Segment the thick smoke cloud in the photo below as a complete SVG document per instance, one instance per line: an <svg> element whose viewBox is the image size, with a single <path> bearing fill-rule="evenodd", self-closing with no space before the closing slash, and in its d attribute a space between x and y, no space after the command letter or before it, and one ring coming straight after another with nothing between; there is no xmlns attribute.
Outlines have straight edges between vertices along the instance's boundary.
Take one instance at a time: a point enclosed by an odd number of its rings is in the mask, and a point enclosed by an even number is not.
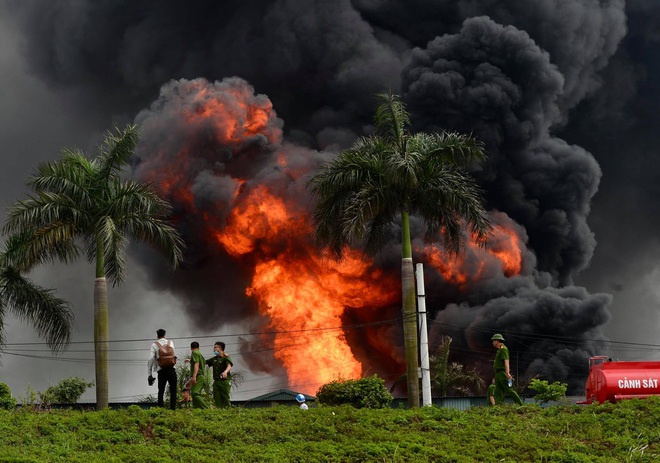
<svg viewBox="0 0 660 463"><path fill-rule="evenodd" d="M439 37L430 42L426 49L414 49L411 62L404 72L404 93L421 121L420 128L433 130L445 126L465 132L471 131L487 143L490 160L479 176L484 182L491 206L508 213L525 226L538 257L540 269L552 273L561 284L570 284L572 275L589 263L596 243L586 223L590 202L596 191L601 174L600 169L590 154L551 135L550 128L559 120L561 113L558 103L565 81L564 77L551 62L549 54L536 45L527 33L512 26L501 26L486 17L468 19L458 34Z"/></svg>
<svg viewBox="0 0 660 463"><path fill-rule="evenodd" d="M254 1L247 8L243 2L195 1L184 6L174 2L163 2L155 9L149 1L79 2L67 0L46 5L22 4L24 26L30 37L26 44L26 54L32 69L55 85L82 89L81 97L98 99L100 103L121 111L129 108L136 112L154 100L161 85L171 79L204 77L213 80L236 75L245 79L270 98L291 127L305 127L313 135L333 127L361 129L361 124L372 115L373 93L399 87L401 66L407 50L403 45L384 43L376 38L370 25L363 20L348 0L329 3L321 0Z"/></svg>
<svg viewBox="0 0 660 463"><path fill-rule="evenodd" d="M660 141L660 121L657 110L660 100L660 89L657 84L660 78L658 16L660 12L660 4L654 1L632 0L626 2L628 33L608 66L602 73L603 89L582 102L571 115L571 122L562 132L562 136L594 153L604 173L599 192L594 199L590 220L599 244L589 271L575 280L595 290L613 292L615 296L612 322L608 330L617 338L638 342L642 339L657 345L657 327L660 322L658 284L660 248L657 238L659 224L657 173L660 169L660 159L657 148ZM654 352L622 351L622 357L635 359L642 355L654 355Z"/></svg>
<svg viewBox="0 0 660 463"><path fill-rule="evenodd" d="M176 119L177 109L168 120L168 104L185 104L184 86L200 77L229 86L228 77L239 76L271 102L278 118L272 121L282 138L257 138L239 146L198 138L194 165L183 169L194 175L194 195L207 201L194 206L201 209L215 208L220 224L227 216L237 184L221 171L235 169L255 184L266 182L286 197L304 197L301 182L288 183L278 176L273 154L285 152L308 173L333 151L347 146L355 136L369 130L374 93L391 90L404 96L418 130L456 129L474 134L486 142L490 161L475 173L487 192L488 206L507 215L521 226L526 240L526 267L518 277L491 274L469 289L452 288L438 276L433 277L443 291L431 308L438 326L455 325L456 345L489 356L489 333L494 330L511 333L510 342L522 357L521 369L553 375L577 388L588 356L599 352L611 297L571 286L580 273L589 267L597 244L588 222L594 197L600 186L602 162L611 167L608 144L591 137L587 120L609 120L608 128L620 124L637 97L633 87L643 85L630 63L651 61L651 46L643 58L619 49L627 31L623 0L548 0L537 2L474 0L414 1L362 0L333 2L292 0L253 3L198 1L182 5L164 1L156 8L144 1L86 2L66 1L21 5L20 15L25 36L25 55L32 70L46 81L80 99L119 113L138 114L145 131L136 176L148 172L154 145L161 162L187 135ZM226 301L228 320L255 317L253 302L242 294L249 276L238 272L208 286L205 275L223 273L228 260L197 239L205 225L181 221L190 245L188 266L176 274L177 283L156 272L152 279L174 285L199 324L218 313L214 300ZM654 139L635 121L626 120L628 135L645 134L639 148L649 147ZM646 44L658 42L651 23L628 39ZM656 5L631 1L636 20L643 24ZM385 268L395 267L397 248L393 243L377 261ZM600 88L617 88L624 82L623 99L611 102L612 94ZM570 345L552 337L559 333L578 341ZM653 105L634 106L640 118ZM604 108L613 108L612 115L603 116Z"/></svg>
<svg viewBox="0 0 660 463"><path fill-rule="evenodd" d="M624 10L625 0L576 0L567 2L562 0L543 0L532 2L519 2L515 0L466 0L457 2L449 0L434 1L419 0L403 3L392 0L373 1L369 0L355 0L355 4L361 9L367 18L380 27L408 40L415 46L423 47L437 36L458 33L466 19L484 16L503 26L512 26L527 33L538 46L549 54L565 80L562 93L558 98L558 104L563 112L579 103L584 97L599 87L600 79L597 73L607 65L626 32L626 20ZM419 24L419 27L410 27L410 24Z"/></svg>

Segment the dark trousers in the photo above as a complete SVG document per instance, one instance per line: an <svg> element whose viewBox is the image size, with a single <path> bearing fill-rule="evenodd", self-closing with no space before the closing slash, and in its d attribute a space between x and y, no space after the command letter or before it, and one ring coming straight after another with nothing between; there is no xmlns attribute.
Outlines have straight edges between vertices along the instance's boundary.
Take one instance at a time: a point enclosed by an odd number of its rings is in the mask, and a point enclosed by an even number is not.
<svg viewBox="0 0 660 463"><path fill-rule="evenodd" d="M163 407L164 405L164 396L166 384L169 384L170 398L170 408L174 410L176 409L177 395L177 376L175 368L171 367L172 368L165 368L158 371L158 406Z"/></svg>

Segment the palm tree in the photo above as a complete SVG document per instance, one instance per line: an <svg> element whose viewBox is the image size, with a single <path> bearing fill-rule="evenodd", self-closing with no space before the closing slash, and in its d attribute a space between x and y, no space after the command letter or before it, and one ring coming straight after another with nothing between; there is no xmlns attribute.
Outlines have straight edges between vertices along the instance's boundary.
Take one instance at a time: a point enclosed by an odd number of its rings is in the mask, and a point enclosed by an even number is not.
<svg viewBox="0 0 660 463"><path fill-rule="evenodd" d="M396 220L400 220L402 233L402 286L403 324L406 358L406 367L409 407L419 407L417 330L412 252L409 219L410 215L417 215L425 222L427 239L432 241L441 237L448 254L457 254L465 244L464 225L480 244L484 244L491 230L487 213L482 204L481 192L476 183L463 169L470 163L486 159L483 145L471 137L462 134L443 132L439 134L408 133L409 115L398 96L382 93L374 118L376 135L358 138L354 144L312 177L309 182L312 193L319 201L314 211L315 235L320 246L330 250L337 258L341 258L346 246L363 240L366 255L375 255L387 240L387 230Z"/></svg>
<svg viewBox="0 0 660 463"><path fill-rule="evenodd" d="M436 353L430 357L431 380L433 385L440 396L445 397L451 394L470 395L483 392L485 385L484 381L476 370L472 368L466 368L461 363L455 362L449 362L449 354L452 338L447 336L442 336L440 344Z"/></svg>
<svg viewBox="0 0 660 463"><path fill-rule="evenodd" d="M133 154L139 137L137 126L129 125L122 131L108 132L96 158L91 159L78 149L63 149L59 161L40 164L27 181L27 186L35 192L26 199L18 202L10 209L4 231L30 237L16 254L29 266L60 260L67 263L76 259L81 251L89 262L95 264L96 274L94 293L94 329L97 409L105 409L108 404L108 347L109 333L108 320L107 277L116 285L122 284L126 271L126 248L129 238L146 243L162 251L175 268L181 260L183 243L178 233L164 218L170 213L170 205L147 184L122 179L121 175Z"/></svg>
<svg viewBox="0 0 660 463"><path fill-rule="evenodd" d="M16 236L7 241L3 250L0 254L0 346L4 345L4 316L8 310L18 318L29 322L34 328L40 337L44 338L51 349L56 352L68 346L73 318L68 302L54 296L52 290L42 288L23 276L20 268L22 264L12 261L13 250L21 246L20 237Z"/></svg>

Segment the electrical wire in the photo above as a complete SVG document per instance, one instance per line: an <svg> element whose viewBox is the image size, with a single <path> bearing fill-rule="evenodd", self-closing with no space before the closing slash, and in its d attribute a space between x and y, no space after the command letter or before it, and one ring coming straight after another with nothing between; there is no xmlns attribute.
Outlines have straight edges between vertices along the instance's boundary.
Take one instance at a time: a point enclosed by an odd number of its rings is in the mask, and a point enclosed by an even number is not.
<svg viewBox="0 0 660 463"><path fill-rule="evenodd" d="M405 317L341 326L321 327L304 329L248 332L235 334L221 333L199 336L191 336L168 338L176 341L214 339L235 339L239 341L225 343L229 352L231 348L250 344L251 348L238 351L230 355L237 359L245 356L307 345L310 337L337 332L343 335L356 331L391 325L400 326ZM509 341L527 347L515 354L518 360L528 364L535 359L547 356L549 352L532 347L549 341L570 346L578 346L586 342L598 343L632 353L637 352L636 358L652 356L660 350L660 345L600 338L572 337L550 334L542 334L508 330L506 334ZM21 342L5 344L0 353L11 356L54 362L89 364L95 363L93 345L95 341L74 341L69 344L76 346L91 345L89 349L72 349L58 355L52 353L45 342ZM241 384L240 394L255 393L265 393L277 388L313 389L322 385L311 376L298 378L297 382L292 384L286 374L246 380ZM119 353L145 352L144 347L124 348L120 344L153 342L155 340L137 338L109 340L109 354ZM469 357L479 362L492 362L492 353L488 351L481 352L459 346L451 345L451 353L457 353L462 358ZM145 368L146 358L115 358L111 356L108 363L112 365L120 365L130 368ZM440 325L456 331L465 331L469 327L460 325L429 320L429 325ZM112 397L112 400L140 398L146 395ZM442 343L429 343L429 350L434 351L440 347ZM470 327L468 330L490 334L490 330ZM288 343L273 347L274 338ZM583 375L570 374L568 379L583 379ZM204 343L199 347L206 348L213 347L211 343ZM395 380L397 376L392 375L385 380ZM268 381L268 385L258 386L262 381ZM366 362L378 356L363 358ZM78 353L83 357L75 357Z"/></svg>

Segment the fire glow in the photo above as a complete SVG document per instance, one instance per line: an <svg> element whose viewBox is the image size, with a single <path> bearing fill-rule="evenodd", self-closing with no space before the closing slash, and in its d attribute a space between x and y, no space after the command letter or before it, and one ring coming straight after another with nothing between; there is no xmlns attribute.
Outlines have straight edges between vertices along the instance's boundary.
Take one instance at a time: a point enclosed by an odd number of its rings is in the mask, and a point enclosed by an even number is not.
<svg viewBox="0 0 660 463"><path fill-rule="evenodd" d="M463 252L455 256L448 256L439 246L427 246L420 252L424 255L430 266L440 273L445 281L464 290L468 283L483 279L487 270L492 270L493 266L499 267L505 276L509 277L520 274L522 270L522 261L521 240L514 230L507 228L503 225L497 224L493 226L493 232L487 247L481 248L473 238L469 239Z"/></svg>
<svg viewBox="0 0 660 463"><path fill-rule="evenodd" d="M255 96L251 87L239 79L213 84L200 79L179 83L172 99L185 98L172 104L173 111L165 103L161 112L168 114L169 124L185 124L178 137L165 129L164 152L157 151L145 162L144 175L163 190L179 215L196 223L194 229L203 234L204 245L218 247L231 258L232 262L251 276L244 294L258 303L259 313L268 320L268 327L275 337L267 339L276 359L286 368L289 388L313 394L320 385L337 378L356 379L369 369L357 359L346 339L343 317L346 310L377 309L401 304L400 273L380 269L357 250L349 250L341 262L324 257L314 244L309 207L290 186L319 165L299 161L306 148L283 144L281 125L268 99L262 95ZM479 267L495 261L506 275L519 274L521 267L520 243L515 233L503 227L497 227L495 245L485 251L470 243L468 257L449 262L437 247L429 246L417 252L448 281L459 287L483 274ZM468 259L477 269L467 268ZM263 162L266 168L256 168L258 162ZM295 151L298 162L290 162ZM208 190L223 189L222 194ZM282 186L282 179L291 183Z"/></svg>
<svg viewBox="0 0 660 463"><path fill-rule="evenodd" d="M365 262L357 252L352 252L341 262L324 259L309 240L312 230L304 211L297 211L280 198L272 196L265 187L259 186L239 202L230 215L227 226L216 235L218 240L233 257L248 254L256 259L252 283L246 291L247 295L258 299L260 310L270 321L270 328L275 332L274 355L286 368L289 382L299 390L308 390L313 393L320 385L337 378L354 379L361 377L362 365L355 359L343 335L341 316L347 307L357 308L390 304L399 298L395 279Z"/></svg>

